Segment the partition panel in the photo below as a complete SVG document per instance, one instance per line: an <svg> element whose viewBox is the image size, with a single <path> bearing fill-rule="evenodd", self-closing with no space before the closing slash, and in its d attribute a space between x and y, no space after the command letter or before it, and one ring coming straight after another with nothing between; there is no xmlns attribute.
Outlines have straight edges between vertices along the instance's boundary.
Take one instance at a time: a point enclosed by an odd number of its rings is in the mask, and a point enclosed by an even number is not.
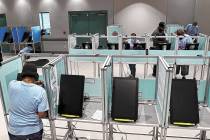
<svg viewBox="0 0 210 140"><path fill-rule="evenodd" d="M13 57L5 61L4 60L1 67L0 65L0 81L2 89L2 93L3 101L4 105L5 113L8 113L9 105L9 103L8 88L10 81L18 79L17 78L17 74L21 72L22 70L22 60L20 56L17 56Z"/></svg>
<svg viewBox="0 0 210 140"><path fill-rule="evenodd" d="M158 112L157 110L160 121L161 127L164 127L165 125L166 118L167 112L167 108L169 108L169 104L168 106L169 101L168 97L170 93L171 84L172 76L172 72L173 72L170 67L167 63L163 58L159 57L157 72L158 73L157 84L158 84L157 87L157 107L156 105Z"/></svg>

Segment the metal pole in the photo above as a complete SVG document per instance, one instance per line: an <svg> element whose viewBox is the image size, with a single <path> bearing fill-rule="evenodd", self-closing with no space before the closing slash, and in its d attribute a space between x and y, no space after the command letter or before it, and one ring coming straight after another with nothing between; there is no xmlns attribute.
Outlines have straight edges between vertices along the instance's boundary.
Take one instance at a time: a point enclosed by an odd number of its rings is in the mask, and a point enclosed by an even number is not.
<svg viewBox="0 0 210 140"><path fill-rule="evenodd" d="M49 100L50 99L50 95L48 94L52 93L49 91L51 91L50 86L50 77L48 77L49 67L46 68L46 67L42 69L43 73L44 80L46 89L47 89L47 93L48 93L47 95L48 97L49 107L50 105L48 113L49 115L49 121L50 125L51 135L52 140L56 140L56 128L54 120L52 115L52 111L53 107L52 109L52 104L51 100Z"/></svg>
<svg viewBox="0 0 210 140"><path fill-rule="evenodd" d="M7 130L8 128L8 121L9 123L7 116L7 112L6 114L7 111L6 110L4 98L3 93L1 81L0 82L0 95L1 103L3 111L4 117L6 124Z"/></svg>
<svg viewBox="0 0 210 140"><path fill-rule="evenodd" d="M69 72L68 67L68 55L64 55L63 57L64 61L65 73L66 74L70 73Z"/></svg>
<svg viewBox="0 0 210 140"><path fill-rule="evenodd" d="M208 105L209 93L210 79L210 58L209 60L208 68L207 75L206 83L205 90L204 103L207 107Z"/></svg>
<svg viewBox="0 0 210 140"><path fill-rule="evenodd" d="M106 117L105 119L106 114L105 110L106 110L105 104L106 100L106 94L105 87L106 89L105 82L105 69L103 69L105 68L101 69L101 84L102 98L102 115L103 129L103 140L107 140L106 137L106 129L107 131L106 124Z"/></svg>
<svg viewBox="0 0 210 140"><path fill-rule="evenodd" d="M153 135L152 140L158 140L158 127L153 127Z"/></svg>
<svg viewBox="0 0 210 140"><path fill-rule="evenodd" d="M109 124L109 140L113 140L113 125L111 124Z"/></svg>
<svg viewBox="0 0 210 140"><path fill-rule="evenodd" d="M157 61L156 70L156 80L155 93L155 100L157 100L158 84L159 72L159 64L160 66L159 61L159 57L157 57Z"/></svg>
<svg viewBox="0 0 210 140"><path fill-rule="evenodd" d="M200 130L200 139L198 140L207 140L206 135L206 130Z"/></svg>
<svg viewBox="0 0 210 140"><path fill-rule="evenodd" d="M51 138L52 140L56 140L56 128L55 123L53 119L49 119L50 127L51 134Z"/></svg>

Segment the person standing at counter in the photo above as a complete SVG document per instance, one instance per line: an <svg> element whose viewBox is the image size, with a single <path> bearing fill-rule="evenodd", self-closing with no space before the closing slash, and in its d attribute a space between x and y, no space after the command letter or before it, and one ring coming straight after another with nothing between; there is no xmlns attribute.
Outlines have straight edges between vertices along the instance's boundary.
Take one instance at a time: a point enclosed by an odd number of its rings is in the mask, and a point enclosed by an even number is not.
<svg viewBox="0 0 210 140"><path fill-rule="evenodd" d="M41 118L43 118L47 117L47 112L49 108L47 97L45 89L38 85L37 86L38 76L37 69L35 65L31 63L25 63L21 75L21 81L14 80L9 83L8 93L9 97L9 117L8 132L10 140L42 140L43 128L43 124Z"/></svg>

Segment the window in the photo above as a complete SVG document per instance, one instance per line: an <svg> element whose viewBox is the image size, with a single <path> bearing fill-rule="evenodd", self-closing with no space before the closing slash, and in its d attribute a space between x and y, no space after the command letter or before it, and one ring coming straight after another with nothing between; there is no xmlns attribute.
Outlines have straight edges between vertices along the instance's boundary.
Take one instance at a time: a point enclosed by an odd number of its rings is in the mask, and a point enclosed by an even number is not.
<svg viewBox="0 0 210 140"><path fill-rule="evenodd" d="M48 34L48 36L51 32L50 17L50 16L49 12L41 12L40 14L39 12L39 17L40 25L41 29L45 30L45 34Z"/></svg>
<svg viewBox="0 0 210 140"><path fill-rule="evenodd" d="M0 27L2 27L7 26L6 15L4 14L0 14Z"/></svg>

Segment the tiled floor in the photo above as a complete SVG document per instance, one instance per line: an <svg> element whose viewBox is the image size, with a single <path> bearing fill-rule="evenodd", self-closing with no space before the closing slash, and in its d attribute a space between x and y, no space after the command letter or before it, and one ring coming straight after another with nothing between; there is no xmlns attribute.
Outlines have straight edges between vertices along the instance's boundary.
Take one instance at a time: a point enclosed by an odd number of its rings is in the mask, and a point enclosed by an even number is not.
<svg viewBox="0 0 210 140"><path fill-rule="evenodd" d="M187 130L187 128L185 129L168 129L168 136L175 136L175 135L179 137L187 137L196 138L195 136L200 133L196 130ZM128 126L119 126L120 131L125 132L131 132L145 134L149 134L149 132L153 129L150 127ZM126 138L129 140L152 140L152 137L143 135L142 136L138 135L136 135L114 134L114 140L126 140ZM86 139L102 139L102 135L101 133L89 132L79 131L75 131L75 135L81 139L81 140ZM8 140L8 138L6 126L3 114L2 106L0 106L0 140ZM87 70L88 67L89 69L91 65L87 64L80 64L79 66L75 65L75 70L80 70L80 73L88 75L90 77L94 76L92 74L93 70L91 69ZM90 124L84 123L78 123L75 125L77 129L83 129L81 128L97 130L102 130L102 129L101 125ZM144 70L142 65L138 65L137 68L137 75L138 77L142 76L143 70ZM66 127L67 126L66 122L62 121L56 121L56 126L62 127ZM66 130L61 129L57 129L57 135L61 135L64 136L66 132ZM167 137L167 140L190 140L190 138L177 138ZM129 72L128 66L124 64L124 74L128 76ZM119 68L117 65L114 70L115 72L115 76L119 76ZM51 133L50 132L49 128L45 128L44 131L47 134ZM151 77L152 66L153 65L151 65L148 72ZM44 125L49 125L48 121L44 120ZM209 131L207 134L209 139L210 138ZM118 129L118 126L114 126L115 129ZM10 57L5 57L5 59L9 58ZM192 76L192 71L191 74Z"/></svg>

